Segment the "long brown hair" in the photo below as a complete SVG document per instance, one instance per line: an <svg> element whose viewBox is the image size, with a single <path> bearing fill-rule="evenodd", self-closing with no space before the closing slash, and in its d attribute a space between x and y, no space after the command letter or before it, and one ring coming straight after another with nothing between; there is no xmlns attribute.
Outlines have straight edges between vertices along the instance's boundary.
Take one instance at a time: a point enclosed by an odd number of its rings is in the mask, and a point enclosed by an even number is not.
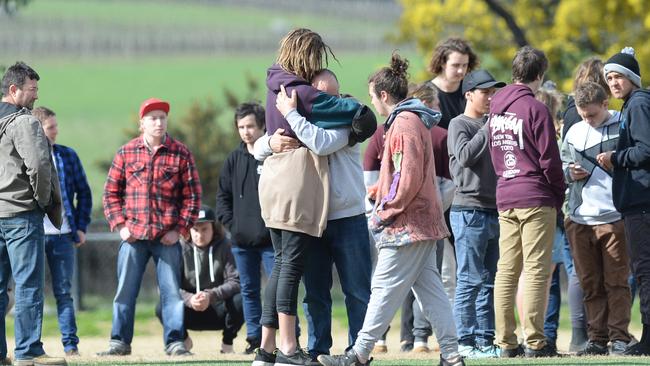
<svg viewBox="0 0 650 366"><path fill-rule="evenodd" d="M451 53L456 52L468 56L469 60L467 71L467 73L471 72L479 65L479 61L478 57L471 47L468 41L461 38L449 38L438 43L435 48L429 66L429 71L435 75L441 74L444 67Z"/></svg>
<svg viewBox="0 0 650 366"><path fill-rule="evenodd" d="M603 73L604 64L598 57L590 57L579 64L575 71L573 87L574 93L581 84L588 82L594 82L600 85L604 89L608 96L611 94Z"/></svg>
<svg viewBox="0 0 650 366"><path fill-rule="evenodd" d="M285 71L292 73L308 81L310 81L317 72L328 66L329 59L328 55L332 56L334 60L338 61L335 56L330 47L324 42L319 34L303 27L291 31L280 41L280 45L277 62ZM325 67L323 67L323 59L325 62Z"/></svg>

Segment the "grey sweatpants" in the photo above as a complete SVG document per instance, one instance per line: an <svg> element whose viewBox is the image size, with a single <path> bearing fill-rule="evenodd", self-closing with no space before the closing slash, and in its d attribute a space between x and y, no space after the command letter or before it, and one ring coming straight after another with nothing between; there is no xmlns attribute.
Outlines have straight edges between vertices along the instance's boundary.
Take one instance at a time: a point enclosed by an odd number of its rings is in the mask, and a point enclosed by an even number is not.
<svg viewBox="0 0 650 366"><path fill-rule="evenodd" d="M401 247L389 247L379 249L377 264L372 279L371 294L363 326L353 347L355 352L363 358L368 358L376 342L386 331L393 317L401 305L408 292L412 288L417 301L433 328L440 345L442 357L446 359L457 356L458 343L451 306L442 284L441 278L436 265L436 241L422 241Z"/></svg>

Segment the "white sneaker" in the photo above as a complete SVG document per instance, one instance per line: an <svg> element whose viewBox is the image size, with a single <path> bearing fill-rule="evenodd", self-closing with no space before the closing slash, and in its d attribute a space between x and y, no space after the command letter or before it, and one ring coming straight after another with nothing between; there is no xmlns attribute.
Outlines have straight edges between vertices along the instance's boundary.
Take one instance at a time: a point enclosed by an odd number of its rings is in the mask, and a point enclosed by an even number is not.
<svg viewBox="0 0 650 366"><path fill-rule="evenodd" d="M232 344L230 345L223 343L221 345L221 349L220 353L223 354L230 354L234 353L234 349Z"/></svg>

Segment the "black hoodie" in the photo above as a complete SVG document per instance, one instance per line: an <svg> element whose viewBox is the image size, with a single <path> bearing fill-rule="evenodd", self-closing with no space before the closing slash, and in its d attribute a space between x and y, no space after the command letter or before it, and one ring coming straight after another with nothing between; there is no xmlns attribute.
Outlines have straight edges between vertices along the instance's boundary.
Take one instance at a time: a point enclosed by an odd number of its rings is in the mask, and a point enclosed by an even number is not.
<svg viewBox="0 0 650 366"><path fill-rule="evenodd" d="M233 245L244 247L259 247L271 245L270 234L263 221L259 202L258 185L263 162L257 160L248 152L246 144L242 142L238 148L229 154L220 173L216 212L218 220L231 232Z"/></svg>
<svg viewBox="0 0 650 366"><path fill-rule="evenodd" d="M650 91L645 89L638 89L632 92L624 104L621 113L619 138L616 151L612 155L612 163L614 167L613 180L613 199L616 209L624 215L629 214L650 213L650 164Z"/></svg>

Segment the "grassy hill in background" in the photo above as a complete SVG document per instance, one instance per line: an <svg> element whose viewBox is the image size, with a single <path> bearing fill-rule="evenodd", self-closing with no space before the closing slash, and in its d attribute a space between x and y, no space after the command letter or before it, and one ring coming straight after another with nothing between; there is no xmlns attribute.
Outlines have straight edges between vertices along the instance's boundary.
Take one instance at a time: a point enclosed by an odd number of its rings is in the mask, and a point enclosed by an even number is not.
<svg viewBox="0 0 650 366"><path fill-rule="evenodd" d="M223 89L228 88L241 97L245 94L247 75L259 82L260 88L257 98L263 101L266 69L274 60L277 43L286 30L299 26L308 27L319 32L332 47L340 63L330 60L330 66L339 76L343 91L355 95L365 103L369 103L367 92L367 75L388 62L393 44L381 41L381 48L368 46L367 35L380 39L390 32L390 23L363 18L356 14L335 18L314 14L230 5L210 5L205 3L164 1L33 0L15 20L0 22L0 28L25 28L23 43L40 45L60 42L60 48L43 54L32 48L7 45L0 56L0 64L9 65L19 58L32 65L41 75L38 105L48 106L57 112L60 126L59 142L77 150L89 176L96 210L101 207L101 195L107 171L97 162L110 160L119 146L127 141L124 129L133 127L137 120L137 111L141 101L154 95L171 102L170 124L181 118L193 101L211 98L219 102L223 97ZM182 49L183 40L171 49L153 48L147 52L124 51L119 44L108 44L104 54L97 50L97 43L132 37L135 43L147 41L147 37L154 37L153 41L178 38L185 31L198 38L211 34L229 39L270 37L266 49L228 48L224 52L196 47L188 51ZM412 60L412 75L420 75L423 67L421 59L412 49L403 53ZM231 111L226 111L222 123L225 133L231 134ZM338 39L343 33L348 38L344 43ZM354 43L357 36L359 48L348 46Z"/></svg>

